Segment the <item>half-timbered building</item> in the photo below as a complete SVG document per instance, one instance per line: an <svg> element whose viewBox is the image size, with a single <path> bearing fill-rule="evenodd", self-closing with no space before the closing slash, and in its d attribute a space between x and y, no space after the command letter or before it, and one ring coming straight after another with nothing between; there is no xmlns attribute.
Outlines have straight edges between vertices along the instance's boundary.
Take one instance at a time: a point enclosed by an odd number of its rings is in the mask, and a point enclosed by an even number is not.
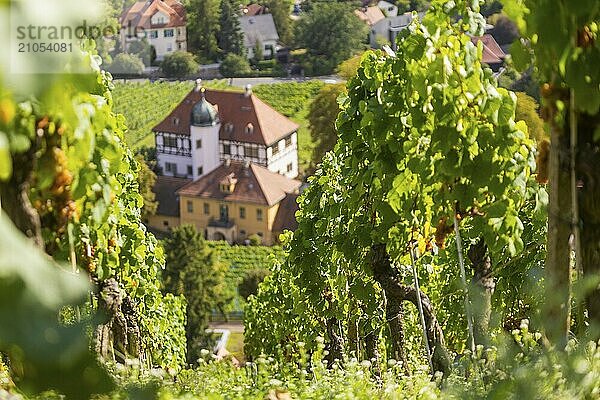
<svg viewBox="0 0 600 400"><path fill-rule="evenodd" d="M196 179L209 173L226 160L249 162L266 167L270 171L292 178L298 176L297 133L298 125L276 111L253 94L250 86L243 92L205 89L199 80L195 87L169 115L154 128L158 164L162 170L162 175Z"/></svg>

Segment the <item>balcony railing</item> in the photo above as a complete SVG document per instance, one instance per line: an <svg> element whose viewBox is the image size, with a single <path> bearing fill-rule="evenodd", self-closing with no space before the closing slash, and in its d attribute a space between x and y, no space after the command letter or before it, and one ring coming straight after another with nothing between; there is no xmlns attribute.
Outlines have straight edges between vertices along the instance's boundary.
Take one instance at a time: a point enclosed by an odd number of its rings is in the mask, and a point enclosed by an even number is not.
<svg viewBox="0 0 600 400"><path fill-rule="evenodd" d="M228 229L234 227L235 223L233 219L226 218L228 219L224 219L218 218L220 219L211 218L209 221L209 226L212 227L224 228Z"/></svg>
<svg viewBox="0 0 600 400"><path fill-rule="evenodd" d="M177 148L161 145L157 145L156 148L157 153L167 154L174 155L178 155L187 157L191 157L191 150L189 149L181 148Z"/></svg>
<svg viewBox="0 0 600 400"><path fill-rule="evenodd" d="M221 163L222 162L228 159L236 161L249 161L253 163L265 166L267 165L267 160L266 158L258 157L253 157L238 155L224 155L222 154L220 158Z"/></svg>

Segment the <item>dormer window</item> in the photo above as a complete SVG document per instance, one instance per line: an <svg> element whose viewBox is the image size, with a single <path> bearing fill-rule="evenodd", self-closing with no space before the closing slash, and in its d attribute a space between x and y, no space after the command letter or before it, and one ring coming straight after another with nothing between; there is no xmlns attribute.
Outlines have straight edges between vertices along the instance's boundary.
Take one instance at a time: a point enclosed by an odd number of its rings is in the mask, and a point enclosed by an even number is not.
<svg viewBox="0 0 600 400"><path fill-rule="evenodd" d="M245 133L248 134L252 134L254 130L253 124L252 123L248 123L245 128Z"/></svg>
<svg viewBox="0 0 600 400"><path fill-rule="evenodd" d="M231 193L234 191L237 180L234 175L235 174L231 173L223 178L219 183L219 188L222 193Z"/></svg>
<svg viewBox="0 0 600 400"><path fill-rule="evenodd" d="M235 189L235 182L231 182L233 183L222 183L219 185L221 193L233 193L233 192Z"/></svg>
<svg viewBox="0 0 600 400"><path fill-rule="evenodd" d="M180 121L180 119L176 117L174 117L173 121L174 125L178 126Z"/></svg>
<svg viewBox="0 0 600 400"><path fill-rule="evenodd" d="M232 123L228 123L226 124L225 125L225 132L229 134L233 132L234 127Z"/></svg>

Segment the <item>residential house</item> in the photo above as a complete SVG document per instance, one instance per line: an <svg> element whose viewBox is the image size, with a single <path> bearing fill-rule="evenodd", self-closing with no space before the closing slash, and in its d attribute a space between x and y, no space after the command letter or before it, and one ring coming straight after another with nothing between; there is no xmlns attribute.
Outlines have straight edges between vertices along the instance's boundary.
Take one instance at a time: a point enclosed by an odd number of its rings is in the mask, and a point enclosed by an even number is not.
<svg viewBox="0 0 600 400"><path fill-rule="evenodd" d="M472 43L476 45L481 42L483 48L482 57L482 62L488 65L494 72L498 72L503 64L506 54L498 44L492 35L487 33L482 36L476 37L471 37Z"/></svg>
<svg viewBox="0 0 600 400"><path fill-rule="evenodd" d="M263 57L267 59L274 58L279 48L279 36L277 32L273 18L271 14L259 14L255 15L245 15L240 17L240 24L244 39L244 45L248 59L254 58L254 50L257 44L263 48Z"/></svg>
<svg viewBox="0 0 600 400"><path fill-rule="evenodd" d="M206 89L202 87L202 82L198 80L195 87L175 108L167 117L153 128L157 153L157 161L163 175L197 179L211 172L226 160L246 161L263 166L273 172L292 178L298 176L298 158L297 133L298 125L276 111L253 94L250 85L243 92Z"/></svg>
<svg viewBox="0 0 600 400"><path fill-rule="evenodd" d="M242 242L252 235L258 235L264 244L273 244L283 230L296 228L295 213L298 208L296 201L301 182L272 172L261 166L247 162L233 161L226 161L210 173L184 186L178 190L180 217L181 224L192 224L210 240L225 240L231 243Z"/></svg>
<svg viewBox="0 0 600 400"><path fill-rule="evenodd" d="M298 174L297 135L298 125L277 112L254 95L250 86L243 92L206 90L199 79L195 87L166 118L154 127L158 166L162 170L154 188L159 205L156 215L146 221L153 230L166 231L183 223L192 223L204 232L209 239L239 242L254 234L261 236L264 243L273 243L281 230L295 228L296 197L301 183L294 179Z"/></svg>
<svg viewBox="0 0 600 400"><path fill-rule="evenodd" d="M381 43L385 42L389 43L392 49L396 50L396 38L401 30L405 29L412 21L413 15L411 12L391 17L386 17L380 20L370 27L369 38L370 46L374 48L380 47ZM418 15L421 19L424 13L419 13Z"/></svg>
<svg viewBox="0 0 600 400"><path fill-rule="evenodd" d="M125 52L131 42L140 40L145 37L156 52L156 59L160 61L168 54L178 50L187 51L186 32L186 13L183 5L178 0L148 0L146 1L139 1L124 10L120 18L120 39Z"/></svg>
<svg viewBox="0 0 600 400"><path fill-rule="evenodd" d="M391 3L384 0L382 0L377 3L378 7L382 10L386 17L394 17L398 15L398 7L394 4Z"/></svg>
<svg viewBox="0 0 600 400"><path fill-rule="evenodd" d="M385 18L385 16L381 9L377 6L370 6L368 7L364 7L354 10L354 14L362 21L370 27L374 25Z"/></svg>

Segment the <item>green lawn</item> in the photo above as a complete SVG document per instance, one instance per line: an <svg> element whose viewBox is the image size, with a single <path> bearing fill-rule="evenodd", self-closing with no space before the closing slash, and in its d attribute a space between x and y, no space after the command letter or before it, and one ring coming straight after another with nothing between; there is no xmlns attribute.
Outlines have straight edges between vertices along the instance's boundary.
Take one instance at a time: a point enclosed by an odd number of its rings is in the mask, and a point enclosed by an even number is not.
<svg viewBox="0 0 600 400"><path fill-rule="evenodd" d="M244 333L238 333L232 332L228 340L226 347L229 352L237 359L241 362L245 362L244 349Z"/></svg>

